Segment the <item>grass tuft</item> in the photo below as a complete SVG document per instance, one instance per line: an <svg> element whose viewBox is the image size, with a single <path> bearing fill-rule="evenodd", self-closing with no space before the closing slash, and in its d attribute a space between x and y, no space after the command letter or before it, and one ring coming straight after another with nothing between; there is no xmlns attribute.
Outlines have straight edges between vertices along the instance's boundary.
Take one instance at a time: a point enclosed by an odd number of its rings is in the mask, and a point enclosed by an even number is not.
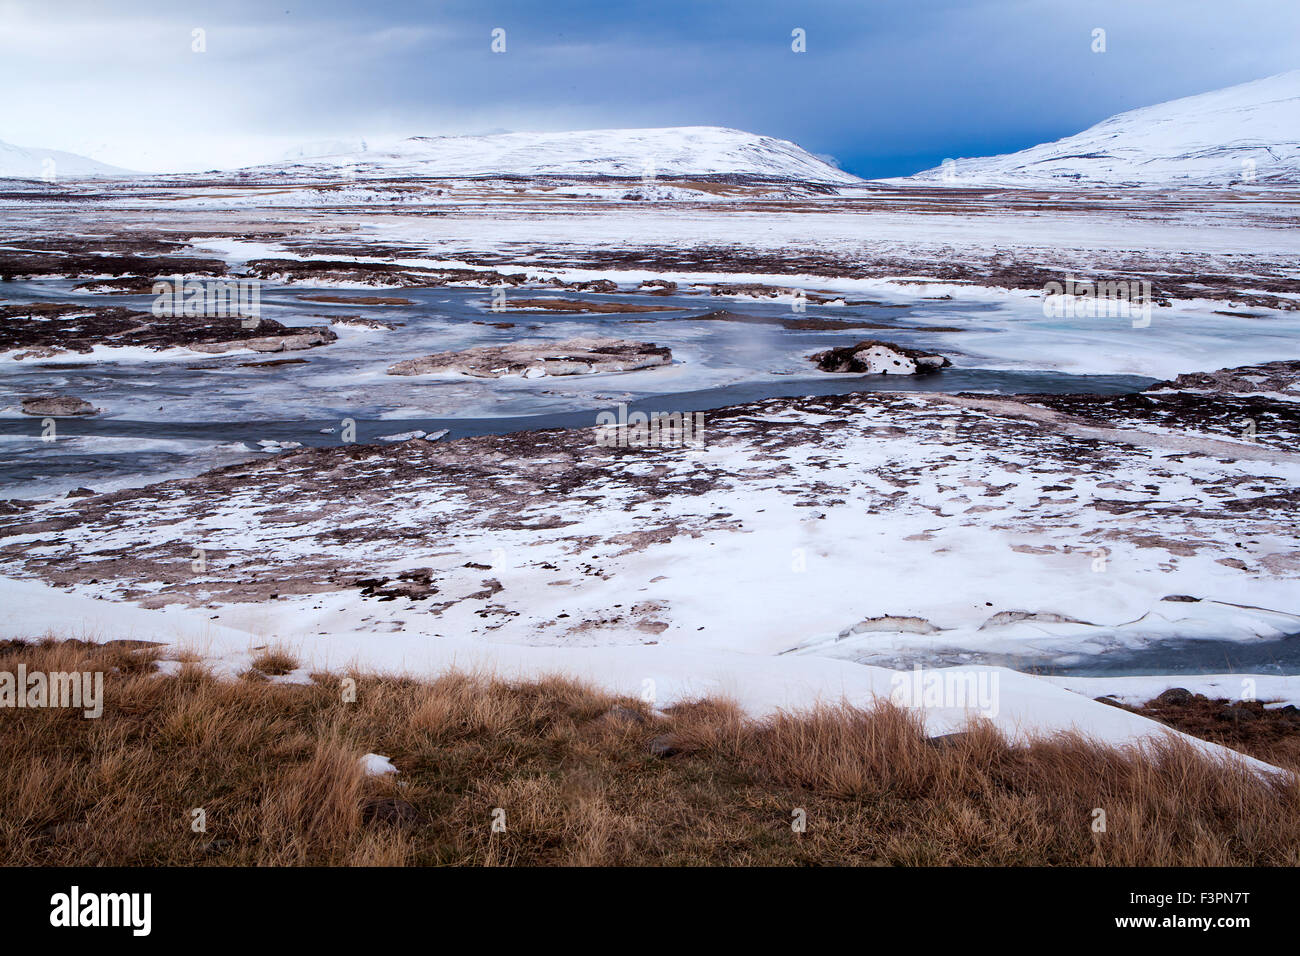
<svg viewBox="0 0 1300 956"><path fill-rule="evenodd" d="M268 648L252 661L252 669L266 676L282 676L288 674L297 669L299 661L282 649L276 648Z"/></svg>

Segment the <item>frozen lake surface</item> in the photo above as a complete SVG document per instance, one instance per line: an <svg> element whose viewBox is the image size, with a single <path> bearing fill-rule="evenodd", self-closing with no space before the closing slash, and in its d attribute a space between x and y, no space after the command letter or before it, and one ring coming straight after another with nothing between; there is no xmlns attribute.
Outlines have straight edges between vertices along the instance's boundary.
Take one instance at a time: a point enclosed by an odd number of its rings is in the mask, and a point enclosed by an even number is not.
<svg viewBox="0 0 1300 956"><path fill-rule="evenodd" d="M580 314L491 308L491 290L475 288L349 289L263 285L263 315L291 326L331 325L339 340L329 345L292 353L107 350L35 361L0 360L0 498L49 498L83 486L101 492L187 475L265 454L259 443L337 446L345 418L354 421L356 442L370 442L420 430L453 438L549 428L588 427L619 404L650 413L706 410L767 398L873 391L1120 394L1134 392L1180 371L1268 360L1300 323L1291 317L1269 319L1243 337L1241 318L1185 310L1158 321L1157 333L1134 327L1128 318L1044 319L1038 300L930 299L893 296L792 309L791 302L694 294L650 295L511 290L510 298L568 298L656 306L657 312ZM913 654L874 664L990 664L1070 676L1233 673L1300 674L1300 635L1280 640L1222 641L1202 636L1055 657L973 652ZM673 365L631 373L538 378L476 379L452 375L389 376L385 369L394 362L437 352L530 339L556 341L593 335L651 342L672 348ZM830 375L814 370L808 354L865 339L880 339L949 356L954 366L938 374L918 377ZM74 293L71 282L6 283L7 302L76 302L149 310L152 297ZM46 392L70 393L104 409L98 417L59 419L56 441L41 440L41 420L18 412L21 397ZM304 295L350 298L379 295L408 301L409 305L307 302ZM345 324L355 316L401 324L388 331ZM828 321L825 330L790 325L809 319ZM288 358L291 364L254 365Z"/></svg>
<svg viewBox="0 0 1300 956"><path fill-rule="evenodd" d="M244 351L212 356L180 348L161 352L119 349L38 361L0 360L0 497L56 496L83 485L100 491L188 474L261 453L258 441L326 445L339 443L343 419L356 422L356 441L366 442L417 429L432 432L447 429L449 438L532 429L594 425L598 414L624 403L632 410L667 412L704 410L771 397L836 394L865 390L1121 393L1140 390L1155 379L1135 374L1078 374L1027 361L985 363L962 352L961 342L1010 338L997 306L984 302L909 300L837 306L809 304L799 313L787 302L694 295L600 295L512 290L512 298L574 298L661 307L661 312L575 315L542 311L491 311L491 290L472 288L377 290L412 304L375 306L304 301L303 295L362 297L376 291L263 286L263 316L291 325L323 325L355 316L402 324L390 331L332 324L339 341L306 351L265 355ZM613 375L488 379L453 376L389 376L386 367L404 358L528 339L556 341L591 335L655 342L673 349L673 366ZM816 371L806 355L868 337L949 354L956 365L939 375L913 377L830 375ZM98 417L59 420L56 442L41 441L40 420L18 412L21 397L46 392L71 393L103 409ZM68 282L6 283L9 302L74 302L149 310L152 297L77 294ZM885 324L890 328L790 329L777 323L808 319ZM722 309L734 314L735 320L701 319ZM288 357L294 364L249 367ZM964 329L961 333L928 331L935 326Z"/></svg>

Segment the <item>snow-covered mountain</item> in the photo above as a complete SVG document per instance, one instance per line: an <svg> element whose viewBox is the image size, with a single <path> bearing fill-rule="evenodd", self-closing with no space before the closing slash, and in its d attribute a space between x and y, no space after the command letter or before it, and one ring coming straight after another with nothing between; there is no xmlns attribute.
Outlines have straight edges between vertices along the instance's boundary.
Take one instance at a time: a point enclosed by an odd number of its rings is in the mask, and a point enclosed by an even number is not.
<svg viewBox="0 0 1300 956"><path fill-rule="evenodd" d="M382 177L578 176L665 177L735 174L837 184L860 183L859 179L827 163L788 141L720 127L672 127L539 133L509 133L475 136L414 137L386 145L372 144L360 150L318 156L305 149L303 159L254 168L257 172L275 171L336 177L341 169L363 178Z"/></svg>
<svg viewBox="0 0 1300 956"><path fill-rule="evenodd" d="M914 175L910 180L965 185L1011 185L1044 186L1077 184L1150 185L1261 183L1300 183L1300 69L1260 80L1118 114L1078 134L1018 152L992 157L964 159Z"/></svg>
<svg viewBox="0 0 1300 956"><path fill-rule="evenodd" d="M108 165L78 154L56 150L20 147L0 141L0 178L10 178L55 181L66 179L105 178L131 175L130 171Z"/></svg>

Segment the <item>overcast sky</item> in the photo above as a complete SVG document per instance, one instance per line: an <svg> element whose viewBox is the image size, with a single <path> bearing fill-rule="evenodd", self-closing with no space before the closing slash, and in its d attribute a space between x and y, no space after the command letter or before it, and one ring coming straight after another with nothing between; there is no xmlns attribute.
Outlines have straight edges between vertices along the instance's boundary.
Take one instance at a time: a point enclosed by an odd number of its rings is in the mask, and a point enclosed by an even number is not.
<svg viewBox="0 0 1300 956"><path fill-rule="evenodd" d="M468 0L0 0L0 140L23 146L70 150L125 167L147 171L200 170L274 160L300 142L521 130L688 125L730 126L789 139L865 177L907 174L952 158L1010 151L1071 134L1119 111L1300 68L1300 0L685 0L538 0L534 3ZM491 51L493 29L505 30L505 53ZM806 32L806 53L791 50L794 29ZM1105 29L1106 52L1092 52L1096 28ZM194 52L198 29L206 52Z"/></svg>

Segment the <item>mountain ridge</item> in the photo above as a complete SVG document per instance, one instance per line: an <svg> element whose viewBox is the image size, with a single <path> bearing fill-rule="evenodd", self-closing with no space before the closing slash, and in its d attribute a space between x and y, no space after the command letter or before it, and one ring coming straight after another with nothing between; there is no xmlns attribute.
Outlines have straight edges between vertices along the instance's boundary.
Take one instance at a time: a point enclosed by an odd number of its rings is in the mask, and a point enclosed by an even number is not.
<svg viewBox="0 0 1300 956"><path fill-rule="evenodd" d="M349 169L358 176L456 178L501 176L554 177L586 177L603 176L652 178L721 175L761 176L841 185L860 184L863 180L820 159L788 140L723 127L697 126L590 130L530 133L516 132L469 136L416 136L383 145L367 145L364 149L291 159L284 162L245 167L244 172L278 171L323 175Z"/></svg>
<svg viewBox="0 0 1300 956"><path fill-rule="evenodd" d="M933 182L960 185L1052 186L1101 184L1111 186L1273 184L1300 183L1300 69L1252 81L1118 113L1076 134L1011 153L986 157L964 158L890 182Z"/></svg>

